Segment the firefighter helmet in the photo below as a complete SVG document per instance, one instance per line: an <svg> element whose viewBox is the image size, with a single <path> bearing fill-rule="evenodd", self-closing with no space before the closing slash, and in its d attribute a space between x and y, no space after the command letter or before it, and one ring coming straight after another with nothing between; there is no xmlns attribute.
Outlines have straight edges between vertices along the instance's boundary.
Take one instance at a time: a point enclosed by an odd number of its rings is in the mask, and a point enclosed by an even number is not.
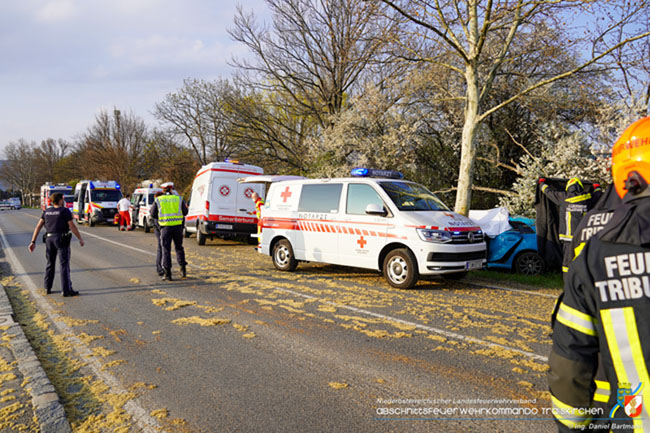
<svg viewBox="0 0 650 433"><path fill-rule="evenodd" d="M621 198L625 195L630 185L625 185L628 178L635 172L642 177L646 184L650 182L650 117L645 117L635 122L626 129L614 145L612 153L612 174L616 191Z"/></svg>

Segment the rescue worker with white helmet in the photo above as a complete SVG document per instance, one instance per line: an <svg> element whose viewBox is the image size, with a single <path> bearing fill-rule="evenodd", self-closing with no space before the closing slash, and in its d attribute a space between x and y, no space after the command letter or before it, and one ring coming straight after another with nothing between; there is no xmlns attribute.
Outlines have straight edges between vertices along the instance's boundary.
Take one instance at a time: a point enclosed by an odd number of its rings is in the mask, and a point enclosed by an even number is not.
<svg viewBox="0 0 650 433"><path fill-rule="evenodd" d="M182 277L186 278L186 265L184 248L182 244L183 240L183 227L184 217L188 212L188 208L183 199L179 196L173 193L173 183L168 182L161 185L164 194L156 198L151 208L150 214L153 219L157 219L161 230L160 237L160 243L162 247L162 265L164 272L162 279L172 281L171 268L171 244L173 240L177 261L180 267Z"/></svg>
<svg viewBox="0 0 650 433"><path fill-rule="evenodd" d="M615 431L632 430L650 432L650 377L647 364L650 360L650 186L650 117L645 117L628 127L614 145L612 155L612 172L615 188L623 202L615 211L606 227L590 238L571 266L565 280L565 294L559 309L553 332L553 346L549 361L548 378L554 413L560 431L582 430ZM609 388L609 395L599 401L606 401L604 409L599 413L593 405L597 401L595 377L599 356L606 378L605 388Z"/></svg>

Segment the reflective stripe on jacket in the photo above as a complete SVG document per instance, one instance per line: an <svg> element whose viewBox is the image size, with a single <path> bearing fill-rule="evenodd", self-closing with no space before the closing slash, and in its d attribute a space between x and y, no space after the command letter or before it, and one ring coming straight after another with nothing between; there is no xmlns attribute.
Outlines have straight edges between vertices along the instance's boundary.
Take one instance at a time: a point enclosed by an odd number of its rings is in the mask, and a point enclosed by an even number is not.
<svg viewBox="0 0 650 433"><path fill-rule="evenodd" d="M617 209L608 224L587 242L571 267L565 281L564 297L559 307L553 333L553 347L549 360L549 386L560 430L581 429L589 423L603 424L613 431L650 431L650 412L647 404L650 400L650 375L648 369L650 358L650 198L643 203L634 203ZM596 367L600 363L607 382L595 381ZM602 406L602 414L592 411Z"/></svg>

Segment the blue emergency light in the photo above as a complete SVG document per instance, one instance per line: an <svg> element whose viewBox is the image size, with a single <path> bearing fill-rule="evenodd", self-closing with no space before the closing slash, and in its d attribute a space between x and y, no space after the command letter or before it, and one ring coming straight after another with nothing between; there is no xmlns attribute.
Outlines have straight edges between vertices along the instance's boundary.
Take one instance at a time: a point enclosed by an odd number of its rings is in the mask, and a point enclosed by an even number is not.
<svg viewBox="0 0 650 433"><path fill-rule="evenodd" d="M116 183L115 189L116 187L116 189L120 189L121 188L119 184Z"/></svg>
<svg viewBox="0 0 650 433"><path fill-rule="evenodd" d="M389 170L370 169L358 167L351 170L351 175L359 177L375 177L397 179L403 179L403 174L397 171Z"/></svg>

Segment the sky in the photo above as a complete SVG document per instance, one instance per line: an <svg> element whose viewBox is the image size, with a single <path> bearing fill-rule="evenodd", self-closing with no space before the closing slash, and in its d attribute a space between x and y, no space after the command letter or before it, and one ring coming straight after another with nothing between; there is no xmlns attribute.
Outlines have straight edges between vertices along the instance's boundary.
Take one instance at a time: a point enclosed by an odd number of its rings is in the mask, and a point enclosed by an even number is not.
<svg viewBox="0 0 650 433"><path fill-rule="evenodd" d="M226 30L231 27L237 4L263 17L266 8L263 0L2 0L0 4L0 160L4 146L21 138L39 143L46 138L73 140L93 124L96 114L103 110L111 111L115 108L138 115L150 126L159 126L151 113L156 102L162 101L167 94L180 88L185 78L213 79L232 76L233 70L228 64L233 56L242 57L247 55L246 48L232 41Z"/></svg>

